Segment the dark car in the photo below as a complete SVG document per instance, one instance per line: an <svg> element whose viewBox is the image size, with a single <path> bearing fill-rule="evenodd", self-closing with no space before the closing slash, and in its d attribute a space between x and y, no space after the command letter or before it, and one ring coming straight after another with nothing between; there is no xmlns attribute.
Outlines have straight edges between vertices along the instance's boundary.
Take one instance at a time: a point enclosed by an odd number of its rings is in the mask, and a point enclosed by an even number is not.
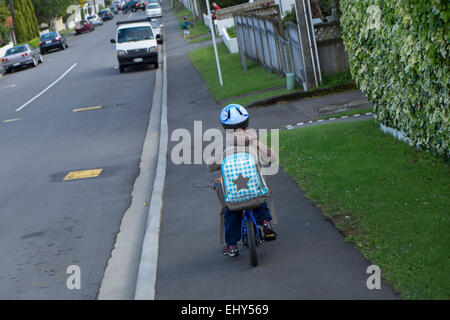
<svg viewBox="0 0 450 320"><path fill-rule="evenodd" d="M145 11L146 5L146 1L144 0L138 0L136 3L135 8L136 6L136 10L141 10Z"/></svg>
<svg viewBox="0 0 450 320"><path fill-rule="evenodd" d="M104 21L111 20L113 19L113 15L110 10L106 9L102 10L99 13L100 18Z"/></svg>
<svg viewBox="0 0 450 320"><path fill-rule="evenodd" d="M51 32L41 35L39 44L40 54L44 54L51 50L56 49L65 50L63 49L68 48L67 41L65 37L59 33L57 32Z"/></svg>
<svg viewBox="0 0 450 320"><path fill-rule="evenodd" d="M114 6L110 6L109 9L111 11L114 16L118 14L119 13L115 7Z"/></svg>
<svg viewBox="0 0 450 320"><path fill-rule="evenodd" d="M76 35L78 35L84 32L92 32L95 28L95 26L87 20L80 20L76 25L75 29Z"/></svg>
<svg viewBox="0 0 450 320"><path fill-rule="evenodd" d="M122 10L124 14L131 12L129 11L135 12L138 10L145 10L145 6L143 1L141 0L139 1L133 0L129 1L128 1L126 5Z"/></svg>

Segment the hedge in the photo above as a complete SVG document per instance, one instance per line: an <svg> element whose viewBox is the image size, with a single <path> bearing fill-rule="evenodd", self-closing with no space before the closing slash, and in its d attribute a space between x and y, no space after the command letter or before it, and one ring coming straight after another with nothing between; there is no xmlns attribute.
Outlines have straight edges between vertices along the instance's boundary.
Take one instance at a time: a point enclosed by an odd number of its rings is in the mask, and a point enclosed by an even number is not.
<svg viewBox="0 0 450 320"><path fill-rule="evenodd" d="M447 24L450 16L448 0L341 0L341 21L345 46L348 53L352 76L373 105L378 122L404 132L414 145L449 157L449 85L449 40L450 32ZM377 25L377 7L379 12Z"/></svg>

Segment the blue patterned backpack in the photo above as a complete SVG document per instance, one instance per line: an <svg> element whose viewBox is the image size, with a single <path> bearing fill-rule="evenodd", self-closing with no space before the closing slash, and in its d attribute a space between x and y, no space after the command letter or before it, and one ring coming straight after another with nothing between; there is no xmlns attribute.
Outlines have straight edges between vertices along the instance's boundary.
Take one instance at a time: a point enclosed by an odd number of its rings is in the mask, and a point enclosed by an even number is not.
<svg viewBox="0 0 450 320"><path fill-rule="evenodd" d="M232 211L237 211L256 208L262 204L270 198L269 190L261 174L257 156L247 150L236 150L230 154L225 149L221 168L223 193L225 205Z"/></svg>

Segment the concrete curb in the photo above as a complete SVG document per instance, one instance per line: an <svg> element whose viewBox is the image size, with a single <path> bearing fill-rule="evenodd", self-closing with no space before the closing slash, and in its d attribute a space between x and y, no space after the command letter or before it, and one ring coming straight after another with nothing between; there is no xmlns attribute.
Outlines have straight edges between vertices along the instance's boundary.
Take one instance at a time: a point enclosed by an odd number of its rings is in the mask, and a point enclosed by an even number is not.
<svg viewBox="0 0 450 320"><path fill-rule="evenodd" d="M315 125L330 122L341 122L346 121L361 120L365 120L373 118L373 113L371 112L367 112L369 113L350 115L352 116L346 116L336 117L338 118L333 117L328 119L322 119L314 121L302 122L290 125L286 125L284 126L286 130L296 129L297 128L307 126Z"/></svg>
<svg viewBox="0 0 450 320"><path fill-rule="evenodd" d="M294 100L298 100L306 98L318 97L342 92L350 90L356 90L357 88L353 82L345 84L339 85L330 88L313 90L314 91L302 91L270 97L255 101L245 105L246 108L252 108L268 106L273 105L278 103L287 102Z"/></svg>
<svg viewBox="0 0 450 320"><path fill-rule="evenodd" d="M148 205L153 189L152 187L155 179L158 157L161 116L162 98L162 72L160 67L156 71L156 76L152 106L141 158L140 167L140 173L136 180L133 188L131 205L124 214L116 241L106 268L97 298L100 300L130 300L134 299L139 268L139 264L142 252L143 239L145 235L149 212Z"/></svg>
<svg viewBox="0 0 450 320"><path fill-rule="evenodd" d="M157 270L159 250L159 241L160 235L161 217L163 205L163 198L165 183L167 164L168 140L167 105L167 82L166 53L164 47L163 56L163 82L160 133L160 141L158 157L157 172L153 188L149 211L148 221L143 243L141 258L136 286L135 300L154 300L156 293L156 286Z"/></svg>

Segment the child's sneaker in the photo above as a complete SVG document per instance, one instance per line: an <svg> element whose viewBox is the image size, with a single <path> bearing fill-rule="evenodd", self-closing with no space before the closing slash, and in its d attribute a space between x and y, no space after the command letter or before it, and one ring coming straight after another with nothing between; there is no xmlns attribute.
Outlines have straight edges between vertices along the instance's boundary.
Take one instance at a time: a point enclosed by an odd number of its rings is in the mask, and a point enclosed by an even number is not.
<svg viewBox="0 0 450 320"><path fill-rule="evenodd" d="M270 222L265 220L264 221L263 225L264 239L266 241L271 241L276 240L277 236L277 233L274 231L272 226Z"/></svg>
<svg viewBox="0 0 450 320"><path fill-rule="evenodd" d="M237 246L232 246L226 245L223 250L223 254L226 255L231 256L229 257L234 257L239 255L238 251Z"/></svg>

